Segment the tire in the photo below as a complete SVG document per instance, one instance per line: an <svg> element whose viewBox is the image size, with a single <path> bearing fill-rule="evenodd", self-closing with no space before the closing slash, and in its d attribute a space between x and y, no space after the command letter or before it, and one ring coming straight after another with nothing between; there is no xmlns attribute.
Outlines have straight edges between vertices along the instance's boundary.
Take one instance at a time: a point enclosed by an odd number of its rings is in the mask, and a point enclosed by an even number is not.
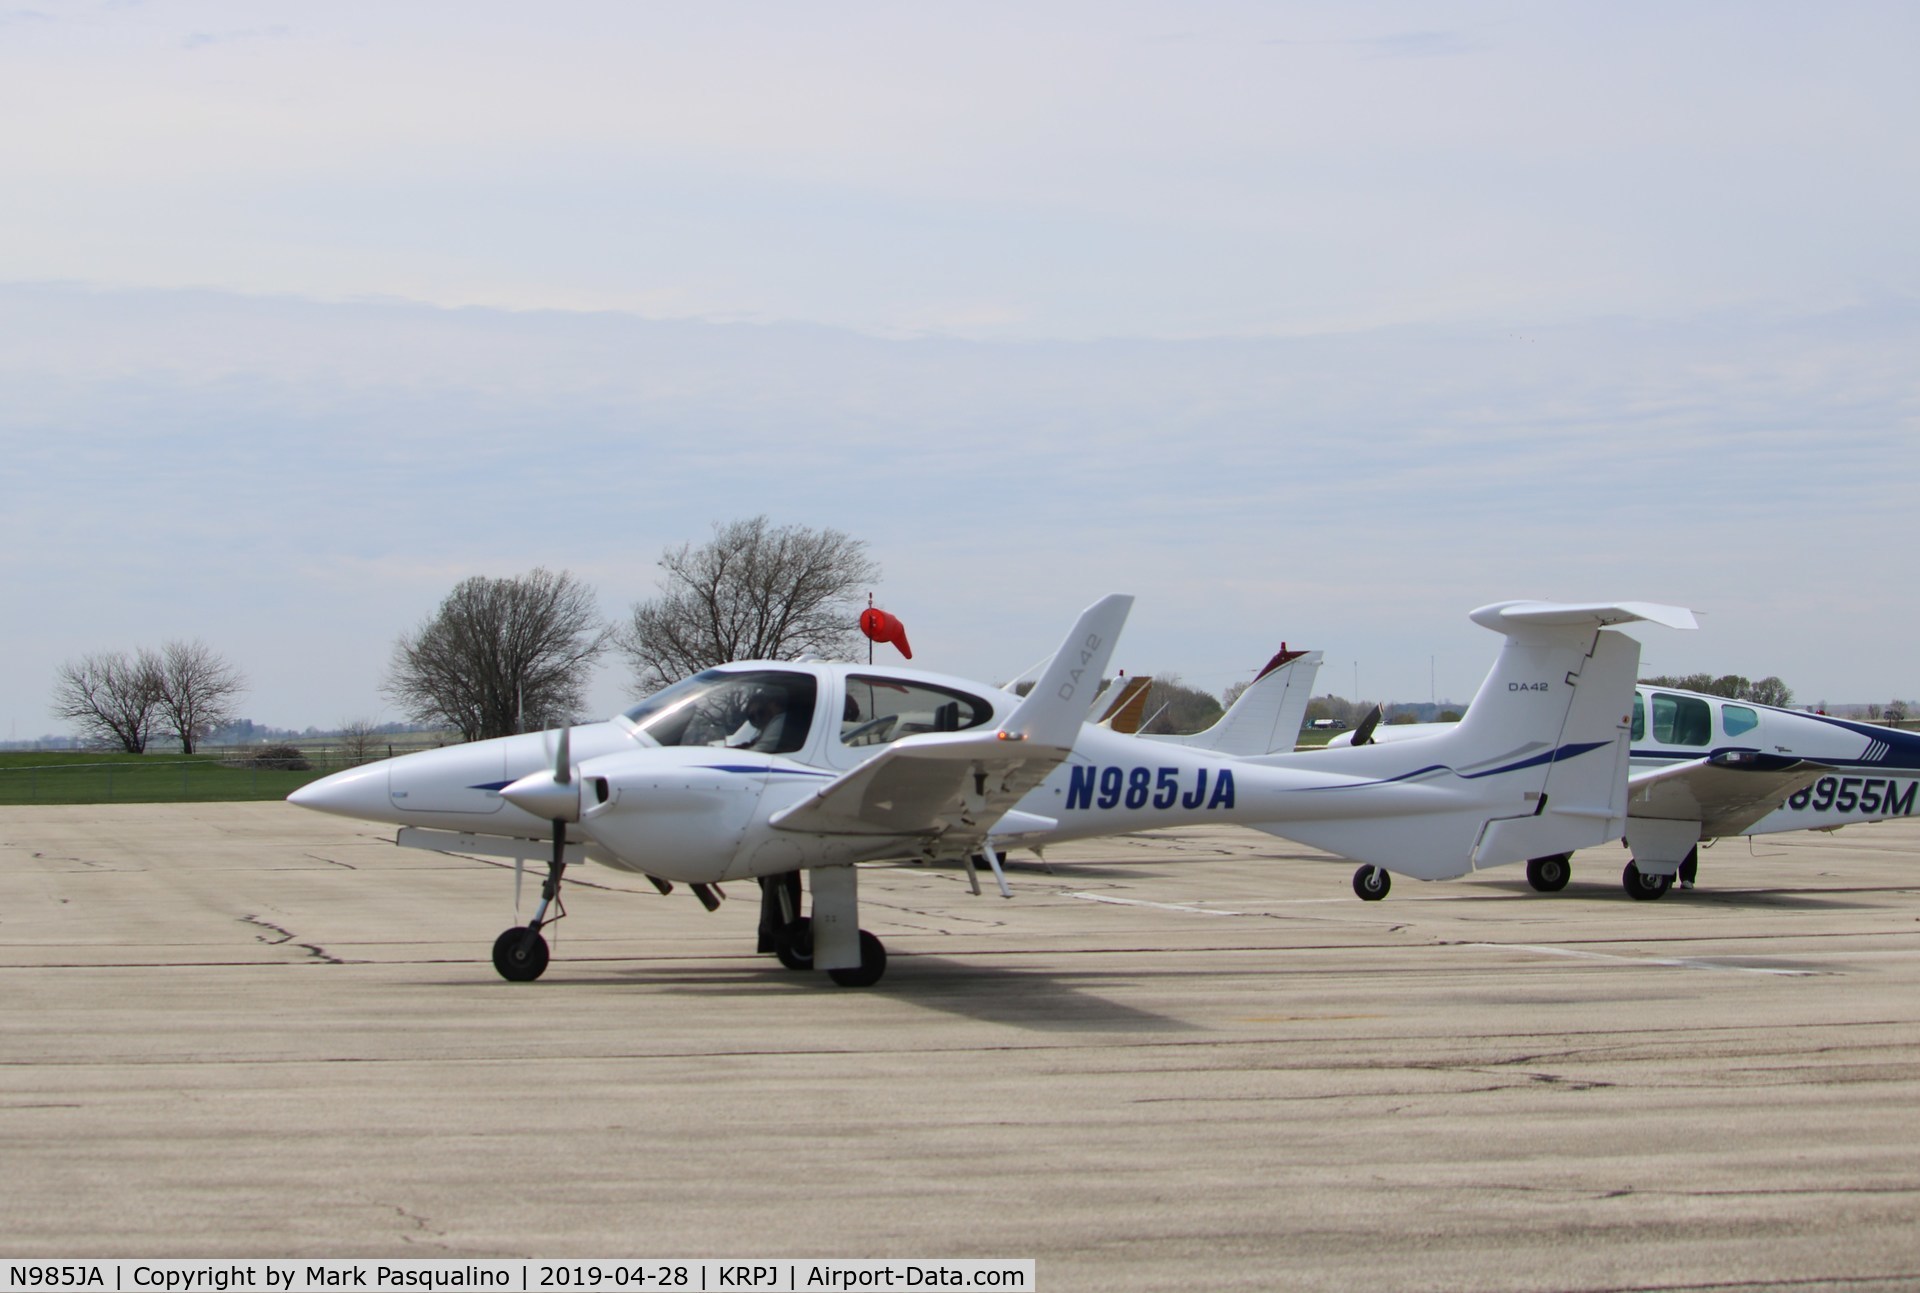
<svg viewBox="0 0 1920 1293"><path fill-rule="evenodd" d="M795 971L804 971L813 969L813 945L809 917L802 916L781 927L775 934L773 950L780 963L787 969Z"/></svg>
<svg viewBox="0 0 1920 1293"><path fill-rule="evenodd" d="M1570 852L1530 859L1525 869L1530 886L1540 892L1559 892L1565 888L1570 878Z"/></svg>
<svg viewBox="0 0 1920 1293"><path fill-rule="evenodd" d="M885 972L887 961L887 955L884 946L876 936L861 929L858 936L862 963L858 967L828 970L828 975L836 985L844 987L868 987L878 982Z"/></svg>
<svg viewBox="0 0 1920 1293"><path fill-rule="evenodd" d="M1649 875L1640 871L1634 862L1630 861L1624 869L1622 877L1623 887L1632 898L1642 901L1654 901L1664 896L1673 885L1672 875Z"/></svg>
<svg viewBox="0 0 1920 1293"><path fill-rule="evenodd" d="M516 926L505 931L496 939L492 952L494 967L503 978L512 982L530 982L540 978L549 964L550 952L547 942L537 930Z"/></svg>
<svg viewBox="0 0 1920 1293"><path fill-rule="evenodd" d="M1355 871L1352 882L1355 893L1362 899L1368 901L1380 901L1390 892L1391 882L1389 873L1382 868L1366 864Z"/></svg>

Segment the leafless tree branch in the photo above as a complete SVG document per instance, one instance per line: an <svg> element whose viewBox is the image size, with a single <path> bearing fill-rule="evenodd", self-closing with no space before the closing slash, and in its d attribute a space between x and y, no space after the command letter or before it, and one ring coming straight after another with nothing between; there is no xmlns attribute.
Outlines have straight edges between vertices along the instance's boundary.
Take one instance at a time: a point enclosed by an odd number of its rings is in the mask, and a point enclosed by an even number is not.
<svg viewBox="0 0 1920 1293"><path fill-rule="evenodd" d="M847 658L857 649L859 597L880 579L880 567L866 555L866 544L839 531L794 525L776 527L764 515L714 526L714 539L697 548L689 544L662 553L666 590L657 598L636 604L616 640L632 671L635 693L645 695L694 672L733 660L795 658L807 655Z"/></svg>
<svg viewBox="0 0 1920 1293"><path fill-rule="evenodd" d="M468 740L485 739L572 718L581 710L592 665L609 643L613 631L600 620L593 590L567 573L537 569L519 578L471 577L455 587L432 617L397 641L383 690L416 720L449 722Z"/></svg>

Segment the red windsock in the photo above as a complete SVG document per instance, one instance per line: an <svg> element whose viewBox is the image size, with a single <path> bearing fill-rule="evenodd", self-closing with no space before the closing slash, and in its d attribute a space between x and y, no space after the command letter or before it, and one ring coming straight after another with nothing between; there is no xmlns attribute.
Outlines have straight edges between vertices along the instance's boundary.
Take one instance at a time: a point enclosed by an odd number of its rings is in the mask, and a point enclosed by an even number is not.
<svg viewBox="0 0 1920 1293"><path fill-rule="evenodd" d="M908 659L912 659L912 654L902 622L896 617L879 609L870 607L862 612L859 621L861 630L871 641L893 644Z"/></svg>

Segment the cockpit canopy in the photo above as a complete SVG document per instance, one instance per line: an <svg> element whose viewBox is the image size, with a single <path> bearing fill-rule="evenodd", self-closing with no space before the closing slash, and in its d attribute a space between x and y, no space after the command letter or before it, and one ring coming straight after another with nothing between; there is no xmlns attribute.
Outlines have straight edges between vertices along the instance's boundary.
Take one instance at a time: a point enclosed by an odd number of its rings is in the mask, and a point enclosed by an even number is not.
<svg viewBox="0 0 1920 1293"><path fill-rule="evenodd" d="M624 717L639 731L661 746L713 746L769 753L792 753L802 748L808 736L816 707L817 683L813 675L797 671L709 669L672 685L625 710Z"/></svg>
<svg viewBox="0 0 1920 1293"><path fill-rule="evenodd" d="M906 736L967 730L995 720L994 700L939 680L896 673L811 671L763 666L719 666L689 677L632 705L622 715L636 735L661 746L726 748L772 754L798 755L830 766L851 767ZM818 749L807 750L810 739L818 739Z"/></svg>

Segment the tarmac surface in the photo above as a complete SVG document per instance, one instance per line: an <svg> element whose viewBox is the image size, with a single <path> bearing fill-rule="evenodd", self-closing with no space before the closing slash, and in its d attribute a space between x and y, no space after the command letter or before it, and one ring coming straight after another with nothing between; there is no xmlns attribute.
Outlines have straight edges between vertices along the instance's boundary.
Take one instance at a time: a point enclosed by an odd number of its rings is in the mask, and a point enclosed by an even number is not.
<svg viewBox="0 0 1920 1293"><path fill-rule="evenodd" d="M395 848L375 829L274 804L0 809L0 1248L9 1257L1034 1257L1040 1289L1920 1289L1920 820L1725 843L1703 855L1700 889L1641 904L1621 892L1619 847L1581 852L1566 892L1536 895L1513 866L1442 885L1401 879L1384 903L1353 898L1349 863L1249 832L1188 829L1075 846L1010 868L1017 900L970 895L958 871L863 869L863 920L893 955L879 987L847 990L752 953L758 892L740 885L718 913L599 867L576 871L548 976L523 986L496 977L488 948L513 915L511 866Z"/></svg>

